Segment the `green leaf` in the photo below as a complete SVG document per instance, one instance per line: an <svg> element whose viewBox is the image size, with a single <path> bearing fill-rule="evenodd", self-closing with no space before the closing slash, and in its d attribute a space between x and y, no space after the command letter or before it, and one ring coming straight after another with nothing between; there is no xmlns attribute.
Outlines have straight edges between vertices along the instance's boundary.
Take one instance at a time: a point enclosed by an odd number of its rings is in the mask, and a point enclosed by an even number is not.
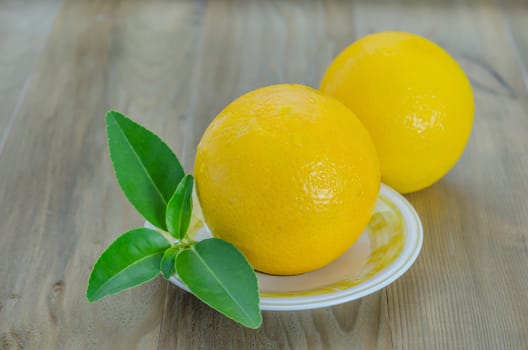
<svg viewBox="0 0 528 350"><path fill-rule="evenodd" d="M230 318L249 328L257 328L263 323L259 307L259 293L256 275L246 259L239 250L229 243L218 238L211 238L202 241L179 253L176 260L176 270L181 279L198 298L208 305Z"/></svg>
<svg viewBox="0 0 528 350"><path fill-rule="evenodd" d="M180 182L168 204L166 212L166 223L169 233L177 239L183 239L188 229L192 211L192 200L193 178L191 174L187 174Z"/></svg>
<svg viewBox="0 0 528 350"><path fill-rule="evenodd" d="M161 260L160 265L160 269L165 279L169 279L171 275L175 272L175 263L177 255L179 254L183 247L179 246L173 246L165 251Z"/></svg>
<svg viewBox="0 0 528 350"><path fill-rule="evenodd" d="M158 232L147 228L139 228L127 232L119 237L104 251L96 262L94 266L88 282L87 295L88 301L94 301L108 295L117 293L126 289L142 284L155 278L160 273L160 262L164 252L170 245L166 238Z"/></svg>
<svg viewBox="0 0 528 350"><path fill-rule="evenodd" d="M121 188L130 202L145 219L157 227L166 230L165 215L167 204L184 174L183 168L175 155L170 149L158 136L116 111L109 111L106 115L106 126L110 155L117 178Z"/></svg>

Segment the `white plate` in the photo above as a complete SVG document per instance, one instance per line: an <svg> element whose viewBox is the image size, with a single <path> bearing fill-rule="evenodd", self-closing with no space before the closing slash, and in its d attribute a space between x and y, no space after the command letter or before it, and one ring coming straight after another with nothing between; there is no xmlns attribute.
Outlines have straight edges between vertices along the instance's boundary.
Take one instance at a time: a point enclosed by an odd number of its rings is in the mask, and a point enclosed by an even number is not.
<svg viewBox="0 0 528 350"><path fill-rule="evenodd" d="M382 184L380 192L372 218L368 226L355 244L340 258L319 270L295 276L276 276L257 273L261 295L260 308L264 310L301 310L332 306L360 298L378 291L391 283L404 274L415 261L421 249L423 237L423 230L419 217L410 203L396 191ZM195 240L203 239L212 236L203 221L200 209L197 204L190 230ZM187 286L175 274L169 281L189 292Z"/></svg>

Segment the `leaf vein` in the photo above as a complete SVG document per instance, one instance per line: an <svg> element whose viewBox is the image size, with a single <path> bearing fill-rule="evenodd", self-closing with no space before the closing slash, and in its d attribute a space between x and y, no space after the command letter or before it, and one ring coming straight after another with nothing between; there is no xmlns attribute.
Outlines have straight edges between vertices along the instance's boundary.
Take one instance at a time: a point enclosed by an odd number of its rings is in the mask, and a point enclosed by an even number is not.
<svg viewBox="0 0 528 350"><path fill-rule="evenodd" d="M228 288L227 289L221 281L220 281L209 267L205 260L203 260L199 254L198 254L193 246L191 249L195 252L198 258L203 264L213 277L218 283L226 292L231 298L239 307L242 311L248 318L253 320L253 316L252 318L251 315L247 313L245 309L238 301L230 292Z"/></svg>
<svg viewBox="0 0 528 350"><path fill-rule="evenodd" d="M118 121L114 118L113 119L114 121L127 144L133 152L132 152L140 164L145 173L150 181L152 186L160 197L165 206L167 205L167 202L164 197L159 188L153 179L151 175L145 165L141 159L138 155L136 150L129 140Z"/></svg>
<svg viewBox="0 0 528 350"><path fill-rule="evenodd" d="M157 252L145 256L126 266L122 269L117 272L110 278L99 287L94 293L94 295L98 296L101 290L102 290L116 278L127 270L148 259L160 254L163 251L157 251Z"/></svg>

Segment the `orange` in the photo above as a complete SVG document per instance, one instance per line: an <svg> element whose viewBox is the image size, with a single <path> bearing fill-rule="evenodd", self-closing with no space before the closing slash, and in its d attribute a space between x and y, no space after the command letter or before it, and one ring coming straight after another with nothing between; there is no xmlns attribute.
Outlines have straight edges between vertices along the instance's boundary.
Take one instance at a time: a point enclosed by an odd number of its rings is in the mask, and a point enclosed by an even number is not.
<svg viewBox="0 0 528 350"><path fill-rule="evenodd" d="M472 128L474 108L471 86L466 76L455 60L444 50L433 42L414 34L399 32L383 32L366 36L347 47L328 67L321 84L321 90L345 103L361 120L369 132L376 146L380 160L382 181L403 193L413 192L429 186L444 176L455 164L463 152Z"/></svg>
<svg viewBox="0 0 528 350"><path fill-rule="evenodd" d="M205 220L214 235L232 243L241 250L255 269L270 274L285 275L298 274L317 269L338 258L354 243L366 226L372 213L380 186L379 164L374 146L366 130L352 112L338 101L306 86L287 84L266 87L247 93L230 104L214 119L205 132L197 148L194 170L198 195Z"/></svg>

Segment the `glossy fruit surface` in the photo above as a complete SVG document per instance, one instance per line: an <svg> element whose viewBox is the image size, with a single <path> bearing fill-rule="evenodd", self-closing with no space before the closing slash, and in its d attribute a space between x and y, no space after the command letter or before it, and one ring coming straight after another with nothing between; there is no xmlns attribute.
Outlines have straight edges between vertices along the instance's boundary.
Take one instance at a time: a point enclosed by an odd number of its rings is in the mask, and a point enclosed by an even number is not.
<svg viewBox="0 0 528 350"><path fill-rule="evenodd" d="M399 32L383 32L369 35L353 43L338 55L328 68L321 83L321 91L338 99L349 107L367 128L376 146L380 161L382 181L403 193L413 192L429 186L445 175L455 164L463 152L472 128L474 108L471 86L466 76L455 60L444 50L433 42L414 34Z"/></svg>
<svg viewBox="0 0 528 350"><path fill-rule="evenodd" d="M228 105L210 124L198 145L194 168L198 194L205 219L214 236L227 240L241 249L255 269L266 273L283 275L303 273L319 268L336 259L354 243L368 223L376 200L380 185L379 163L374 146L368 133L351 111L338 101L306 86L286 84L266 87L247 93Z"/></svg>

